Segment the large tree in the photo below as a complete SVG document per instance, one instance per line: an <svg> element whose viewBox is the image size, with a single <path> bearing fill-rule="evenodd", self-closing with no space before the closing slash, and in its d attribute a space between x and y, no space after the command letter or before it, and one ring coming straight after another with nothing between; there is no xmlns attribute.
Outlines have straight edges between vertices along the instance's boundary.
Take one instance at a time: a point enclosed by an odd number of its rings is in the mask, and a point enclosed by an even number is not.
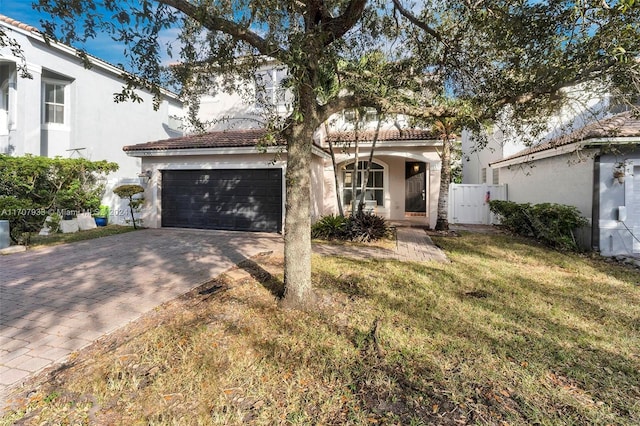
<svg viewBox="0 0 640 426"><path fill-rule="evenodd" d="M523 137L528 134L534 142L542 131L546 131L549 116L569 103L578 104L572 95L585 98L584 91L596 96L614 98L613 102L637 108L640 88L640 3L633 1L577 1L555 0L539 1L505 0L481 0L452 3L436 0L425 0L420 7L409 8L409 3L402 0L393 0L394 9L404 20L396 25L411 53L407 56L413 68L425 72L420 83L422 90L413 90L416 106L424 99L432 106L434 97L454 111L455 120L430 120L441 126L447 121L450 132L466 129L475 132L479 150L486 142L484 124L501 119ZM448 184L440 187L436 229L448 229L447 215ZM450 178L450 162L444 160L440 179L446 184Z"/></svg>
<svg viewBox="0 0 640 426"><path fill-rule="evenodd" d="M622 88L637 75L638 30L638 8L597 2L499 0L448 2L441 0L425 0L417 8L398 0L391 3L378 0L236 0L38 0L38 7L57 18L43 24L47 34L75 46L103 30L125 45L131 72L141 78L126 77L127 84L117 99L136 98L134 89L141 86L155 91L164 80L160 62L162 33L172 28L181 29L180 44L169 47L180 51L180 66L174 67L187 97L195 103L203 85L210 90L241 90L240 81L251 81L258 68L273 59L288 69L287 88L293 95L290 113L285 116L273 115L266 126L286 141L285 306L303 307L312 301L310 223L310 170L313 135L317 128L333 114L349 107L371 106L386 114L401 113L428 120L455 117L460 126L476 128L510 104L514 116L530 117L559 103L558 94L563 87L596 79ZM383 60L372 61L375 71L350 72L348 67L374 51L382 52ZM373 77L385 79L383 95L368 83Z"/></svg>

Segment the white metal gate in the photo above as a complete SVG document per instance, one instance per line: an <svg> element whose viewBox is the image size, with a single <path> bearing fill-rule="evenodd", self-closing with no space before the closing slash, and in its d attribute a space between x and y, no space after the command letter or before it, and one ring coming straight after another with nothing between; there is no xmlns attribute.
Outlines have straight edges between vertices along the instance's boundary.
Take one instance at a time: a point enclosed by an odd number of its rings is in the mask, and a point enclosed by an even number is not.
<svg viewBox="0 0 640 426"><path fill-rule="evenodd" d="M468 184L451 184L449 188L449 217L448 219L450 223L470 224L493 224L499 222L489 210L489 200L508 200L506 185Z"/></svg>

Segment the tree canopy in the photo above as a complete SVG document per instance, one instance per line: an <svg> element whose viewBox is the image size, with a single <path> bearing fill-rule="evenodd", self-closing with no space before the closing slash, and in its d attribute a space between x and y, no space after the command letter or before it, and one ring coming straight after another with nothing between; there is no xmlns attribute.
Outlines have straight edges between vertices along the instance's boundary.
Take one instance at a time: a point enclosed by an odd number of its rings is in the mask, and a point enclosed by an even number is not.
<svg viewBox="0 0 640 426"><path fill-rule="evenodd" d="M198 93L240 90L243 82L251 81L259 67L274 59L288 68L287 88L292 94L292 107L288 116L273 116L271 128L287 141L285 244L285 303L299 307L311 301L309 217L311 148L314 131L333 114L349 107L372 106L386 114L401 113L427 120L455 117L460 126L479 129L484 122L495 118L508 104L514 117L537 118L560 106L564 99L562 89L582 82L605 88L632 102L639 90L640 8L634 0L590 1L465 0L453 3L442 0L424 0L416 5L402 0L235 0L38 0L37 7L56 18L42 24L49 36L73 45L105 31L124 46L129 63L123 65L137 77L128 76L121 99L136 95L134 89L142 86L154 90L165 81L167 69L161 66L161 54L166 48L180 64L169 69L182 86L185 98L197 105ZM164 32L174 28L181 30L177 41L163 45Z"/></svg>

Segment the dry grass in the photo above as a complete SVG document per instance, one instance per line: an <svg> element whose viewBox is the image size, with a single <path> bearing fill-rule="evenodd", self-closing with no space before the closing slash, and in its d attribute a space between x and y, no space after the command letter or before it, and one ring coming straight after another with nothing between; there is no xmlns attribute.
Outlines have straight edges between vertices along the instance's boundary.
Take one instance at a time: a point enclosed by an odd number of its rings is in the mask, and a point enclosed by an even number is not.
<svg viewBox="0 0 640 426"><path fill-rule="evenodd" d="M378 260L364 261L336 257L314 258L314 279L318 294L318 309L310 313L279 310L274 294L281 292L282 260L271 256L258 257L186 296L160 307L146 317L75 356L68 364L23 390L23 407L6 415L2 424L112 424L116 425L297 424L640 424L640 275L636 270L588 257L551 252L522 240L503 236L467 235L457 238L436 238L453 263L405 263Z"/></svg>

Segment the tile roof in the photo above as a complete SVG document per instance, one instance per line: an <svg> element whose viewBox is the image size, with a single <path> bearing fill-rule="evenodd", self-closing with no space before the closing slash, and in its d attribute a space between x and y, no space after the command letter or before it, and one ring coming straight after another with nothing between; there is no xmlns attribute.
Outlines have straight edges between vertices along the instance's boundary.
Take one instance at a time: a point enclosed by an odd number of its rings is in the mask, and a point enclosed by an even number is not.
<svg viewBox="0 0 640 426"><path fill-rule="evenodd" d="M16 20L4 15L0 14L0 22L2 22L8 24L26 31L35 32L40 32L38 29L34 27Z"/></svg>
<svg viewBox="0 0 640 426"><path fill-rule="evenodd" d="M528 148L513 155L497 161L492 164L527 156L533 159L535 154L541 152L572 144L578 142L601 139L611 139L629 137L640 137L640 116L636 115L633 111L628 111L609 118L598 120L579 129L570 133L532 147Z"/></svg>
<svg viewBox="0 0 640 426"><path fill-rule="evenodd" d="M133 151L194 149L203 148L219 148L252 147L260 143L266 132L262 129L233 129L235 130L215 131L202 133L132 145L123 147L123 150L129 152ZM391 141L432 140L436 139L432 132L425 130L405 130L401 133L397 130L380 131L379 141ZM335 132L328 135L333 142L342 142L355 141L355 132ZM372 140L374 131L360 132L359 140ZM285 145L283 141L278 145Z"/></svg>
<svg viewBox="0 0 640 426"><path fill-rule="evenodd" d="M393 130L380 130L378 138L378 141L398 141L421 140L435 140L439 138L430 130L404 129L401 131L395 129ZM355 142L355 132L351 131L347 132L333 132L329 133L328 138L331 142ZM363 141L372 141L376 132L372 130L366 130L368 131L359 132L358 140Z"/></svg>
<svg viewBox="0 0 640 426"><path fill-rule="evenodd" d="M261 129L244 129L239 130L215 131L190 135L162 140L126 146L122 147L124 151L170 150L183 149L213 148L252 147L257 145L265 134L265 130Z"/></svg>

